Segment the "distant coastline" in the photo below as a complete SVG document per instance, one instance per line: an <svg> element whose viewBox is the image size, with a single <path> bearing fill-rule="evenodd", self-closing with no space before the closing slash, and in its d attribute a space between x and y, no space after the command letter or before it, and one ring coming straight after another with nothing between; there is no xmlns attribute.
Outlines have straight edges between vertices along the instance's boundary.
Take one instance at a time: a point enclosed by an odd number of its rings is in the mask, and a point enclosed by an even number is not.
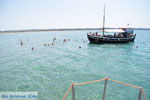
<svg viewBox="0 0 150 100"><path fill-rule="evenodd" d="M17 30L8 30L0 31L0 33L13 33L26 32L38 32L51 31L80 31L84 30L82 31L87 30L100 30L103 28L62 28L58 29L31 29ZM135 30L150 30L150 28L132 28ZM105 28L108 29L119 29L117 28Z"/></svg>

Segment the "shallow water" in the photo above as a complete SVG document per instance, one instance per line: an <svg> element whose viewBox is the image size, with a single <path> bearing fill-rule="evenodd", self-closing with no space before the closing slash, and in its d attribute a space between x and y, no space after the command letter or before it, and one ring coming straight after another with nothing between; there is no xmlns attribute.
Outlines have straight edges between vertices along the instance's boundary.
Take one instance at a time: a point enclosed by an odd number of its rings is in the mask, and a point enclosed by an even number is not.
<svg viewBox="0 0 150 100"><path fill-rule="evenodd" d="M39 95L39 100L61 100L71 83L76 82L83 82L101 79L102 78L107 77L124 82L139 86L144 87L145 91L147 95L148 99L150 99L150 44L150 31L135 30L137 36L134 43L122 44L105 44L101 45L89 44L86 35L88 31L73 31L51 32L36 32L16 33L0 34L0 91L38 91ZM106 99L111 100L137 100L138 93L138 89L135 89L122 85L108 81L107 94ZM100 83L95 83L87 85L76 86L76 96L77 100L98 100L102 97L103 85L104 81ZM52 46L51 44L55 36L56 38L56 43ZM70 40L65 43L62 40L66 38ZM71 99L71 94L68 95L67 100ZM20 45L20 38L23 42L23 46ZM44 46L44 43L51 45L49 46ZM30 49L34 46L34 50ZM78 47L81 46L81 48ZM138 46L138 48L135 47Z"/></svg>

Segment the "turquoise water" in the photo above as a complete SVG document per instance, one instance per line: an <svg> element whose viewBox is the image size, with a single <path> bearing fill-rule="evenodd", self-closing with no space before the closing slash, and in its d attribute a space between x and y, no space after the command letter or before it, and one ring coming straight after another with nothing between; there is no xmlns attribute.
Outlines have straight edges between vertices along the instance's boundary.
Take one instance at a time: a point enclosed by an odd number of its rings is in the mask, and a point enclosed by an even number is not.
<svg viewBox="0 0 150 100"><path fill-rule="evenodd" d="M97 80L102 78L107 77L124 82L139 86L144 87L147 96L150 100L150 39L150 31L135 30L137 36L134 43L124 44L107 44L101 45L89 44L86 35L88 31L73 31L51 32L36 32L16 33L0 34L0 91L38 91L39 95L39 100L61 100L63 96L72 82L83 82ZM108 81L107 94L106 100L137 100L138 93L138 89L135 89ZM76 96L77 100L98 100L102 97L103 85L104 81L100 83L96 83L85 85L80 86L76 86ZM56 37L56 43L52 46L51 44L54 37ZM20 44L19 38L24 42L23 47ZM65 43L62 40L66 38L70 40ZM67 100L71 100L71 94L68 95ZM51 45L49 46L44 46L44 43ZM34 50L30 49L34 46ZM81 48L78 47L81 46ZM135 47L138 46L138 48Z"/></svg>

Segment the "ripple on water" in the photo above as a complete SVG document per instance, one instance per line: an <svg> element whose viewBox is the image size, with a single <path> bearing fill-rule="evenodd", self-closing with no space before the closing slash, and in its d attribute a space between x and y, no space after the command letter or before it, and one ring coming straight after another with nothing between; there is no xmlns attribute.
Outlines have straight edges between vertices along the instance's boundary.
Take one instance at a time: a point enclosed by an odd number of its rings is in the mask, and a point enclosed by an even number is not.
<svg viewBox="0 0 150 100"><path fill-rule="evenodd" d="M89 31L64 31L62 32L41 32L33 33L11 34L0 34L0 60L0 79L1 77L0 86L0 91L38 91L40 100L56 100L61 99L68 88L72 82L84 82L101 79L101 78L108 77L124 82L144 87L149 99L150 97L149 93L150 91L150 62L149 60L150 58L149 31L134 31L138 34L134 43L124 44L108 44L100 45L90 44L87 42L82 42L87 40L86 33ZM129 87L114 83L109 81L108 84L107 95L107 99L114 100L122 100L137 99L138 91ZM104 81L100 83L97 83L79 86L76 87L76 98L79 100L87 99L85 100L96 100L102 97L103 85ZM56 37L56 42L53 46L51 45L53 37ZM23 40L24 44L23 46L19 46L19 39ZM71 39L65 43L63 43L63 39L67 38ZM71 94L69 94L67 100L71 98ZM49 44L49 46L44 46L44 43ZM34 50L30 49L34 46ZM81 48L78 47L81 46ZM138 46L138 48L135 47Z"/></svg>

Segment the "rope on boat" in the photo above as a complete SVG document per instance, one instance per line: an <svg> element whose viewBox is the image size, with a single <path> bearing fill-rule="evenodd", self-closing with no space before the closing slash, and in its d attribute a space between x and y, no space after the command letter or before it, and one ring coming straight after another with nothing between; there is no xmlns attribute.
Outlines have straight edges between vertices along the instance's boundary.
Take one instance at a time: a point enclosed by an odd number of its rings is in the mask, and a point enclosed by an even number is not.
<svg viewBox="0 0 150 100"><path fill-rule="evenodd" d="M67 91L63 97L62 100L65 100L69 93L72 89L72 87L78 85L82 85L94 83L103 81L104 80L109 80L114 82L117 83L121 84L135 88L141 89L142 91L143 97L144 95L144 100L147 100L146 95L144 91L143 87L141 87L129 84L118 81L108 78L104 78L102 79L93 81L81 83L72 83L70 87L69 87Z"/></svg>

